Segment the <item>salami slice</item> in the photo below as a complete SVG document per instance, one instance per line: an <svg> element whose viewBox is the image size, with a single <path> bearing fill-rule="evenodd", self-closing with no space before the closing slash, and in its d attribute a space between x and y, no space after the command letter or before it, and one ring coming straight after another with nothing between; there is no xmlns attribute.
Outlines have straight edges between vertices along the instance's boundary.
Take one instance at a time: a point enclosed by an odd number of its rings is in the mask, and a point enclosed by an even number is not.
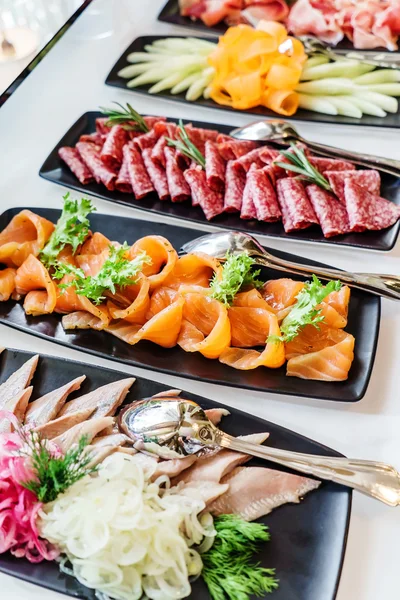
<svg viewBox="0 0 400 600"><path fill-rule="evenodd" d="M155 145L152 150L151 157L156 161L162 166L166 169L166 161L164 153L164 150L167 145L167 142L165 137L164 136L160 136L160 137Z"/></svg>
<svg viewBox="0 0 400 600"><path fill-rule="evenodd" d="M172 147L166 146L164 150L166 165L166 173L168 184L169 192L172 202L182 202L188 200L191 194L190 188L185 178L183 172L176 161L175 151Z"/></svg>
<svg viewBox="0 0 400 600"><path fill-rule="evenodd" d="M96 132L102 135L108 135L110 128L105 124L109 121L109 117L98 117L100 118L96 118L95 124Z"/></svg>
<svg viewBox="0 0 400 600"><path fill-rule="evenodd" d="M101 151L101 159L105 165L115 170L119 170L123 157L123 148L129 139L129 134L121 125L117 125L112 127L107 136Z"/></svg>
<svg viewBox="0 0 400 600"><path fill-rule="evenodd" d="M257 169L252 167L247 175L247 183L251 189L251 194L255 208L258 221L275 222L281 218L281 211L279 207L275 191L268 175L263 169Z"/></svg>
<svg viewBox="0 0 400 600"><path fill-rule="evenodd" d="M333 191L341 203L345 204L345 196L344 192L345 182L347 179L351 179L355 183L367 191L375 195L379 195L380 192L381 180L379 172L375 170L352 170L348 171L335 171L327 172L326 176L330 184Z"/></svg>
<svg viewBox="0 0 400 600"><path fill-rule="evenodd" d="M134 142L137 147L142 151L146 148L153 148L157 142L159 138L166 130L166 123L163 121L157 121L154 125L153 129L150 132L142 134L134 138Z"/></svg>
<svg viewBox="0 0 400 600"><path fill-rule="evenodd" d="M83 161L77 149L70 147L62 147L58 150L58 154L77 178L81 184L85 185L95 180L91 171Z"/></svg>
<svg viewBox="0 0 400 600"><path fill-rule="evenodd" d="M151 131L157 124L165 123L166 122L166 118L164 117L150 116L144 116L143 118L146 124Z"/></svg>
<svg viewBox="0 0 400 600"><path fill-rule="evenodd" d="M95 132L96 133L88 134L84 134L80 136L79 141L84 142L90 142L95 144L101 147L103 146L106 136L106 135Z"/></svg>
<svg viewBox="0 0 400 600"><path fill-rule="evenodd" d="M190 168L185 171L184 176L190 187L192 197L196 205L200 205L207 220L210 220L223 212L224 204L222 194L214 191L208 186L205 171L202 169L194 168Z"/></svg>
<svg viewBox="0 0 400 600"><path fill-rule="evenodd" d="M304 186L296 178L286 177L278 180L276 189L278 200L281 210L284 227L286 232L288 232L306 228L315 223L319 223L312 206L308 198Z"/></svg>
<svg viewBox="0 0 400 600"><path fill-rule="evenodd" d="M102 162L100 155L100 147L90 142L77 142L76 147L83 161L92 173L97 183L103 183L108 190L112 190L115 188L115 184L117 177L117 173Z"/></svg>
<svg viewBox="0 0 400 600"><path fill-rule="evenodd" d="M220 136L218 136L217 141L218 145L218 149L222 157L226 160L233 160L242 156L255 149L259 147L258 143L251 141L239 141L232 138L228 140L220 139Z"/></svg>
<svg viewBox="0 0 400 600"><path fill-rule="evenodd" d="M140 153L135 145L133 140L124 146L124 159L127 161L131 185L136 198L137 200L141 199L150 193L155 191L152 183L147 173L142 157Z"/></svg>
<svg viewBox="0 0 400 600"><path fill-rule="evenodd" d="M133 193L132 187L130 179L128 162L127 158L127 154L123 153L123 160L121 166L115 185L115 189L121 192L126 193Z"/></svg>
<svg viewBox="0 0 400 600"><path fill-rule="evenodd" d="M234 164L236 168L242 168L247 172L254 163L257 168L262 168L265 164L269 164L272 160L270 150L267 146L262 146L264 147L254 149L246 154L235 160Z"/></svg>
<svg viewBox="0 0 400 600"><path fill-rule="evenodd" d="M328 171L344 171L355 170L356 166L347 161L336 159L321 157L314 157L316 156L310 158L310 162L316 167L318 171L324 174Z"/></svg>
<svg viewBox="0 0 400 600"><path fill-rule="evenodd" d="M246 182L246 175L244 171L235 168L232 160L227 162L225 177L224 212L236 212L241 210L243 194Z"/></svg>
<svg viewBox="0 0 400 600"><path fill-rule="evenodd" d="M207 140L205 144L205 150L206 172L207 182L210 188L218 192L224 192L225 186L225 173L226 165L224 160L219 153L217 143Z"/></svg>
<svg viewBox="0 0 400 600"><path fill-rule="evenodd" d="M314 184L306 186L306 191L309 199L319 220L320 225L324 235L327 238L350 232L350 226L347 212L344 206L338 202L334 195Z"/></svg>
<svg viewBox="0 0 400 600"><path fill-rule="evenodd" d="M165 169L156 161L151 157L152 150L149 148L143 150L142 155L143 161L150 179L161 201L168 199L170 195L169 192L168 183Z"/></svg>
<svg viewBox="0 0 400 600"><path fill-rule="evenodd" d="M364 189L350 178L346 179L344 188L346 207L349 218L350 226L352 231L379 230L389 227L395 223L400 217L400 207L385 199L369 192Z"/></svg>
<svg viewBox="0 0 400 600"><path fill-rule="evenodd" d="M245 189L244 187L241 209L240 218L248 220L251 219L257 219L257 214L253 198L253 191L251 181L249 177L250 171L246 178Z"/></svg>

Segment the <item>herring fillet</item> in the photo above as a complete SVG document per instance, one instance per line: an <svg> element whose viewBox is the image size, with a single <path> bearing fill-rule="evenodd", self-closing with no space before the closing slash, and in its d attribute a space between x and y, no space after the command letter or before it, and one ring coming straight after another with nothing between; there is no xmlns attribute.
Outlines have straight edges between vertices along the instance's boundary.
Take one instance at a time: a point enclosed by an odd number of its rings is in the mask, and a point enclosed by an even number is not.
<svg viewBox="0 0 400 600"><path fill-rule="evenodd" d="M85 409L83 408L79 411L73 413L69 415L65 415L57 418L42 425L34 428L35 432L39 433L41 437L48 439L52 439L61 435L76 425L90 418L94 409L91 407Z"/></svg>
<svg viewBox="0 0 400 600"><path fill-rule="evenodd" d="M57 415L63 407L68 397L71 393L80 389L81 385L87 376L83 375L78 377L66 384L56 389L33 401L28 405L28 409L25 416L25 424L33 424L37 427L41 426L55 419Z"/></svg>
<svg viewBox="0 0 400 600"><path fill-rule="evenodd" d="M118 407L121 405L135 380L135 378L132 377L110 383L98 388L87 394L79 397L65 404L59 415L60 416L70 415L75 412L79 412L83 409L93 407L93 413L91 418L114 415Z"/></svg>
<svg viewBox="0 0 400 600"><path fill-rule="evenodd" d="M274 509L286 503L299 503L301 498L309 492L319 487L320 482L304 477L261 467L238 467L222 479L220 483L229 485L229 490L209 505L208 509L213 515L236 514L246 521L252 521L268 514Z"/></svg>
<svg viewBox="0 0 400 600"><path fill-rule="evenodd" d="M71 446L78 443L82 436L86 436L88 443L89 443L102 431L113 424L114 420L112 417L100 417L98 418L90 419L82 423L77 424L66 431L62 434L52 439L52 441L57 444L62 452L66 452Z"/></svg>
<svg viewBox="0 0 400 600"><path fill-rule="evenodd" d="M4 408L5 404L11 399L15 397L30 384L36 369L40 355L35 355L25 363L7 379L4 383L0 385L0 409Z"/></svg>
<svg viewBox="0 0 400 600"><path fill-rule="evenodd" d="M33 390L33 387L29 387L22 390L15 396L7 401L3 407L3 410L7 411L15 415L21 424L23 420L29 400ZM13 425L6 417L0 421L0 433L10 433L13 429Z"/></svg>

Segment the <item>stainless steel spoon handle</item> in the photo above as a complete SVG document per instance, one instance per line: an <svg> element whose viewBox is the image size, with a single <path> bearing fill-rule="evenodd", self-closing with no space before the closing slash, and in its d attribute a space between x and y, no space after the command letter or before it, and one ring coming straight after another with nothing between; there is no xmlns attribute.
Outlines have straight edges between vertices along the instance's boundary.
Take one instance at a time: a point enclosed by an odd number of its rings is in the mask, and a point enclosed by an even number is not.
<svg viewBox="0 0 400 600"><path fill-rule="evenodd" d="M305 265L291 262L269 255L265 259L261 256L253 256L254 260L257 264L282 271L305 276L314 274L323 279L338 279L350 287L356 288L386 298L391 299L400 300L400 276L362 273L352 273L335 269L331 269Z"/></svg>
<svg viewBox="0 0 400 600"><path fill-rule="evenodd" d="M400 474L392 467L386 464L378 462L337 457L328 457L298 453L254 444L240 440L223 433L220 442L221 446L273 462L303 473L315 476L320 479L332 481L357 490L368 496L373 497L392 507L400 505Z"/></svg>
<svg viewBox="0 0 400 600"><path fill-rule="evenodd" d="M335 50L330 55L334 54L336 60L346 58L356 60L360 62L382 68L390 69L400 69L400 58L398 54L394 54L392 55L387 52L373 53L372 52L364 53L357 51Z"/></svg>
<svg viewBox="0 0 400 600"><path fill-rule="evenodd" d="M306 140L298 136L297 139L303 142L312 150L344 159L347 159L357 164L371 168L375 168L395 176L400 177L400 161L372 155L368 154L364 154L337 148L312 141Z"/></svg>

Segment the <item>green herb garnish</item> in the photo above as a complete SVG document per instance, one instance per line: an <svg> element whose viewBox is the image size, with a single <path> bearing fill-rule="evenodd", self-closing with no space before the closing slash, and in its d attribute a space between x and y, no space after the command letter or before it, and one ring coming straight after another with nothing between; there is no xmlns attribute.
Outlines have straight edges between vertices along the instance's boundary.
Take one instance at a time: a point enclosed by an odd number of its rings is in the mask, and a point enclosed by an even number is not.
<svg viewBox="0 0 400 600"><path fill-rule="evenodd" d="M150 130L142 116L127 102L127 108L117 102L113 102L122 110L118 110L110 108L100 107L101 112L107 116L108 116L108 120L105 124L106 126L111 127L115 125L121 125L126 131L140 131L147 134Z"/></svg>
<svg viewBox="0 0 400 600"><path fill-rule="evenodd" d="M191 160L193 160L198 164L205 170L205 157L191 141L189 137L181 119L179 121L179 127L178 127L180 139L175 140L167 137L166 140L168 145L174 147Z"/></svg>
<svg viewBox="0 0 400 600"><path fill-rule="evenodd" d="M330 281L325 285L313 274L311 282L307 282L304 287L299 293L296 302L290 312L284 319L280 327L281 332L281 336L269 336L267 341L279 341L288 342L294 339L306 325L312 325L318 329L319 323L325 319L321 314L321 309L316 308L330 293L341 289L342 285L340 281Z"/></svg>
<svg viewBox="0 0 400 600"><path fill-rule="evenodd" d="M48 442L40 437L38 433L32 431L21 434L27 448L22 453L30 458L36 478L22 483L23 487L34 493L40 502L46 503L54 501L58 495L64 492L73 484L87 475L96 471L96 467L91 467L92 456L87 450L88 440L87 436L82 436L77 444L61 456L55 456L48 447Z"/></svg>
<svg viewBox="0 0 400 600"><path fill-rule="evenodd" d="M226 305L232 305L235 295L239 292L241 288L250 285L257 288L262 287L263 283L255 278L260 274L260 270L252 271L252 268L255 262L247 253L237 254L231 254L227 253L225 262L223 266L222 275L220 280L215 273L210 285L212 292L211 297L220 301Z"/></svg>
<svg viewBox="0 0 400 600"><path fill-rule="evenodd" d="M68 192L63 198L64 203L62 213L57 222L56 227L39 256L42 263L48 268L54 265L59 254L67 245L71 245L74 255L78 248L85 240L89 233L90 222L87 218L87 215L97 210L88 199L74 200L70 200L70 195Z"/></svg>
<svg viewBox="0 0 400 600"><path fill-rule="evenodd" d="M55 266L55 271L53 275L54 279L60 279L66 275L73 274L75 279L67 283L59 285L60 290L73 286L77 294L92 300L95 304L99 304L105 299L104 292L108 290L115 295L116 287L122 288L136 283L136 276L142 271L144 264L151 264L151 258L143 251L132 260L128 260L125 256L130 247L126 242L118 248L112 245L109 246L109 255L98 273L92 276L86 276L83 270L67 263L58 262Z"/></svg>
<svg viewBox="0 0 400 600"><path fill-rule="evenodd" d="M267 542L270 538L267 527L263 524L246 522L236 515L223 515L215 518L214 524L217 534L213 545L210 550L202 555L203 565L202 575L207 586L212 600L248 600L252 595L261 596L278 588L278 582L275 577L275 570L263 568L257 563L252 562L253 555L257 550L257 545L261 542Z"/></svg>
<svg viewBox="0 0 400 600"><path fill-rule="evenodd" d="M292 150L293 151L282 151L281 154L290 162L275 162L276 165L288 171L291 171L299 174L299 178L308 182L313 183L326 190L332 193L332 189L328 181L310 162L302 149L292 142L290 145Z"/></svg>

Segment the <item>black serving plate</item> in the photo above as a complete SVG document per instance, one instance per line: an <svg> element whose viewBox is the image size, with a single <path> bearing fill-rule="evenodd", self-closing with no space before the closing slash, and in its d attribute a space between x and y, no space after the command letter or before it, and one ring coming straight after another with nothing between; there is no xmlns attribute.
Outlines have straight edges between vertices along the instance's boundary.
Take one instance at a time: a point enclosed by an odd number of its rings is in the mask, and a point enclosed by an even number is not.
<svg viewBox="0 0 400 600"><path fill-rule="evenodd" d="M290 117L285 117L286 120L294 120L307 121L317 123L335 123L339 124L373 126L396 128L400 128L400 111L394 114L389 113L386 117L382 118L365 115L360 119L337 115L337 116L326 115L302 109L299 109L296 114ZM136 38L121 56L113 67L106 79L105 83L108 85L124 89L124 90L143 95L148 95L149 85L131 89L126 86L128 80L120 78L117 73L124 67L128 65L127 56L133 52L145 52L144 47L148 44L152 44L154 41L173 37L178 38L187 37L185 36L169 36L143 36ZM173 95L167 90L156 95L156 97L162 98L191 105L230 111L237 113L247 114L271 118L277 118L278 114L264 107L256 107L245 111L241 111L225 106L219 105L211 99L200 98L194 102L186 101L184 93ZM199 38L217 43L217 38L213 37Z"/></svg>
<svg viewBox="0 0 400 600"><path fill-rule="evenodd" d="M181 16L179 8L179 0L168 0L158 15L158 21L165 22L175 25L195 30L218 35L224 34L228 28L226 24L222 22L210 27L206 26L200 19L192 19L188 17ZM355 50L354 46L351 41L345 38L332 48L342 49ZM362 53L369 52L383 52L390 53L385 47L363 50Z"/></svg>
<svg viewBox="0 0 400 600"><path fill-rule="evenodd" d="M263 546L257 558L264 567L276 568L276 574L279 581L279 589L267 597L273 600L335 600L343 561L350 516L352 494L350 489L328 482L306 496L299 505L284 505L260 520L270 528L271 540ZM34 390L32 398L36 398L83 374L87 376L80 393L86 393L98 387L126 377L126 373L106 369L86 364L42 355L33 382ZM231 416L223 418L223 429L234 436L266 431L270 432L269 445L298 452L331 456L340 456L337 452L284 428L230 407ZM94 592L81 585L72 577L60 573L56 563L31 564L27 560L14 558L9 553L0 555L0 572L10 575L55 591L86 600L95 600ZM0 383L33 355L22 351L7 350L0 355ZM134 383L126 400L127 403L158 393L167 389L164 385L141 378ZM200 579L192 585L191 600L209 600L210 596L204 582ZM184 396L197 402L206 409L222 405L183 391ZM278 468L271 464L254 459L249 464Z"/></svg>
<svg viewBox="0 0 400 600"><path fill-rule="evenodd" d="M285 232L281 223L267 223L255 220L244 220L236 213L223 213L211 221L207 221L200 207L193 207L190 202L174 203L167 201L160 201L156 192L141 200L136 200L133 194L128 194L117 191L109 191L102 185L94 182L84 186L79 181L65 164L58 156L58 148L65 146L74 146L82 134L92 133L95 129L95 120L102 114L98 112L87 112L75 122L52 151L43 164L39 173L41 177L69 188L85 192L106 200L142 210L189 221L210 224L217 227L239 230L252 234L259 234L282 238L288 240L318 242L385 251L392 249L396 242L400 229L400 221L387 230L347 234L327 239L323 235L321 229L317 226L290 233ZM382 186L382 196L400 205L400 179L381 172ZM228 134L235 127L205 122L191 121L195 126L216 129L222 133ZM178 119L169 118L170 122Z"/></svg>
<svg viewBox="0 0 400 600"><path fill-rule="evenodd" d="M186 353L178 346L166 349L145 340L131 346L107 332L91 330L63 331L61 316L56 314L34 317L25 314L22 304L14 301L0 302L0 323L81 351L130 365L207 382L263 392L319 398L336 401L353 402L361 399L366 391L374 362L380 322L380 298L354 289L350 303L349 320L346 330L356 337L355 357L347 382L334 382L308 381L293 377L287 377L285 365L279 369L260 368L250 371L239 371L222 364L217 360L210 360L197 353ZM155 234L165 236L177 250L185 243L195 237L193 230L163 224L94 213L90 218L92 231L99 231L112 240L131 243L144 236ZM54 223L60 215L59 210L29 208ZM315 265L319 263L276 250L269 250L287 260ZM8 224L12 217L23 209L15 207L0 216L0 232ZM282 277L282 272L262 267L261 277L265 280Z"/></svg>

